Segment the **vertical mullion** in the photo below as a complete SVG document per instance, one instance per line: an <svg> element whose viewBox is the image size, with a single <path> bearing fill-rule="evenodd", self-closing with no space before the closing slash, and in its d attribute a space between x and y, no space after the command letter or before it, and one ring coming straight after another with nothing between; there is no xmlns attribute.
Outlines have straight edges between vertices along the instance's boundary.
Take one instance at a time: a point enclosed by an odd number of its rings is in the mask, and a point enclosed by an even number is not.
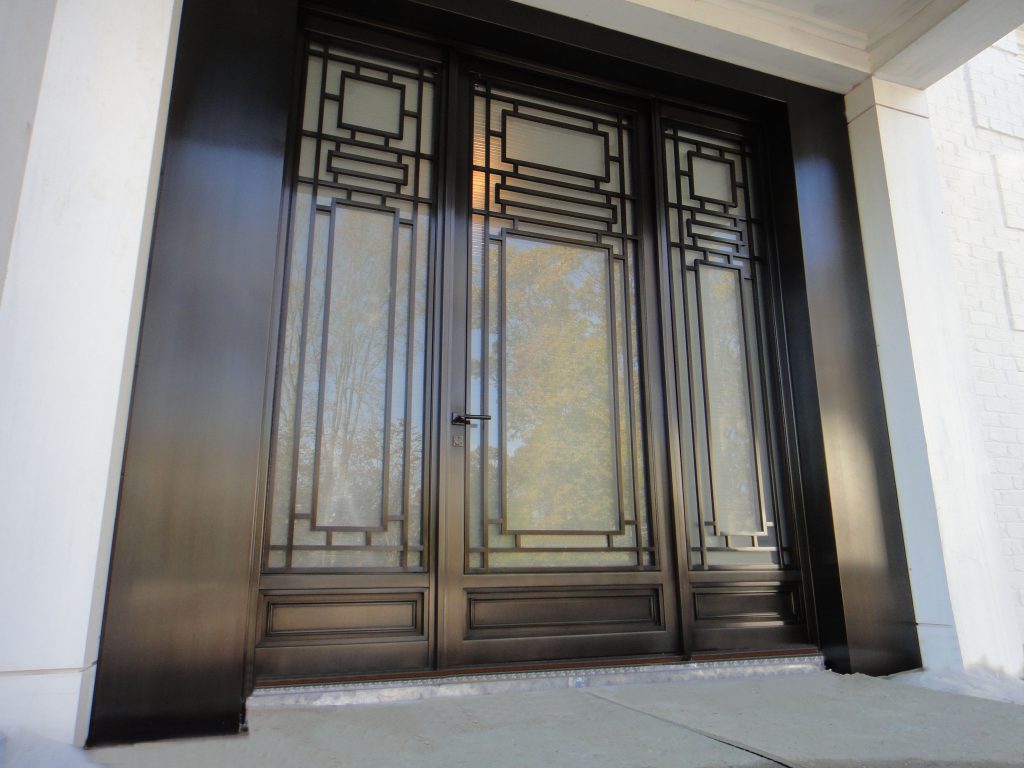
<svg viewBox="0 0 1024 768"><path fill-rule="evenodd" d="M745 151L741 156L744 164L744 193L747 216L748 268L751 272L753 305L752 309L755 327L755 345L762 401L767 466L764 470L768 477L773 507L772 512L775 544L778 554L778 564L780 568L786 568L783 540L783 527L780 523L780 517L783 513L783 504L775 469L778 465L775 448L776 442L773 437L776 433L776 412L772 405L772 394L769 378L771 368L767 346L767 333L762 315L763 298L761 294L763 287L760 273L762 266L757 248L754 224L754 213L751 203L752 171L753 161ZM767 515L762 508L767 531Z"/></svg>
<svg viewBox="0 0 1024 768"><path fill-rule="evenodd" d="M393 214L394 220L392 233L391 270L389 280L389 297L386 359L385 364L385 396L383 446L383 460L381 490L381 526L385 534L389 528L390 518L391 432L394 394L393 390L395 341L394 337L395 331L397 307L397 271L401 234L400 211L396 209Z"/></svg>
<svg viewBox="0 0 1024 768"><path fill-rule="evenodd" d="M691 424L691 444L693 468L694 495L700 540L701 558L701 566L705 569L709 568L709 562L706 527L706 511L701 489L702 485L702 465L698 443L697 415L693 397L694 384L692 373L693 347L694 342L691 329L691 311L689 291L689 272L693 271L696 284L696 270L690 270L687 265L685 224L692 213L684 211L683 202L682 171L679 161L680 143L677 129L673 128L673 162L675 166L675 181L677 188L677 209L680 255L681 295L683 303L681 321L684 332L687 376L686 381L688 398L687 407Z"/></svg>
<svg viewBox="0 0 1024 768"><path fill-rule="evenodd" d="M633 363L640 351L633 348L634 328L634 308L630 277L636 272L636 253L631 254L632 236L629 225L629 212L627 204L625 163L627 155L625 148L626 133L623 129L623 119L621 113L617 115L616 127L618 144L619 203L622 214L621 228L623 237L621 244L625 268L622 275L623 310L626 353L626 393L628 409L627 418L634 513L634 535L638 568L644 565L643 548L648 545L652 546L656 562L655 521L648 519L647 531L649 542L641 541L643 527L639 524L641 515L650 516L648 505L640 498L637 478L638 472L646 471L646 460L641 467L637 459L637 452L644 450L643 444L637 445L635 437L636 427L635 421L638 405L635 401L633 373ZM630 152L628 156L632 158L636 152ZM616 459L621 460L621 452Z"/></svg>
<svg viewBox="0 0 1024 768"><path fill-rule="evenodd" d="M491 96L489 84L482 99L484 107L484 169L483 230L481 284L481 401L485 413L491 413L489 377L490 373L490 298L491 224L490 220L491 194ZM483 549L481 563L483 570L489 570L491 512L490 508L488 482L490 425L486 420L481 423L481 501L482 545ZM496 459L498 473L503 472L503 452L499 450ZM501 436L503 427L503 410L493 409L497 411L499 419L498 429ZM475 87L473 91L474 109L478 101ZM504 381L500 379L498 389L499 396ZM503 495L499 495L500 503L504 503Z"/></svg>
<svg viewBox="0 0 1024 768"><path fill-rule="evenodd" d="M289 507L289 522L287 536L286 567L293 567L293 557L295 517L302 424L301 419L304 396L306 353L309 316L309 307L312 277L312 265L315 247L316 218L318 214L319 172L322 143L321 136L323 122L327 67L327 47L324 43L321 59L321 74L318 98L318 109L311 194L302 318L300 331L299 354L294 426L295 434ZM306 72L308 78L308 64L311 54L307 41ZM299 159L297 155L295 173L297 179Z"/></svg>
<svg viewBox="0 0 1024 768"><path fill-rule="evenodd" d="M423 67L421 63L418 67L417 92L417 117L415 122L416 134L412 193L412 226L410 240L409 272L407 306L407 327L405 373L405 396L403 434L402 503L403 515L401 540L402 546L400 560L403 571L408 569L410 514L410 495L411 429L413 357L416 331L416 283L418 248L420 192L420 174L422 127L424 116L423 91Z"/></svg>
<svg viewBox="0 0 1024 768"><path fill-rule="evenodd" d="M480 296L480 402L483 413L490 414L490 316L490 109L490 97L483 97L483 241L481 245ZM481 562L485 570L488 566L490 527L490 500L487 491L487 468L490 463L490 423L484 420L480 425L480 518L483 524L481 541L483 545L483 558ZM474 109L476 104L476 94L474 89L473 98Z"/></svg>
<svg viewBox="0 0 1024 768"><path fill-rule="evenodd" d="M622 465L621 404L619 394L619 339L616 331L617 319L616 272L615 257L611 246L603 242L600 235L596 235L596 242L607 250L607 264L608 294L607 300L609 327L608 339L611 374L614 456L615 480L620 532L625 532L624 517L624 484L622 478ZM625 215L623 157L621 115L617 126L618 134L618 165L619 203L623 211L623 230L625 234ZM627 402L631 403L631 383L629 375L629 357L626 370ZM620 246L623 251L623 258L627 257L626 239L620 239ZM606 156L604 162L610 178L610 158ZM623 331L628 338L628 319L625 319ZM600 124L595 120L592 125L596 131ZM627 424L631 425L631 419L627 419ZM623 285L624 294L628 292Z"/></svg>

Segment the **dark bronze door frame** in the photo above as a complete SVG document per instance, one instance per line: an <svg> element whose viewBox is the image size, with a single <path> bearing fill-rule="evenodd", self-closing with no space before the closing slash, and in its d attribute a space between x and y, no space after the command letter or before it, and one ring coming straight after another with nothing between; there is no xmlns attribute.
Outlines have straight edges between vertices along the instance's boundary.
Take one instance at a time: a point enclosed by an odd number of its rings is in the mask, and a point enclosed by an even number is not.
<svg viewBox="0 0 1024 768"><path fill-rule="evenodd" d="M650 152L644 105L562 80L460 57L354 24L312 16L302 62L292 145L308 156L288 160L298 170L290 197L291 236L284 277L271 462L258 604L254 607L254 683L265 684L513 664L681 654L671 506L662 482L664 456L649 426L662 423L653 239L634 169ZM388 294L412 295L421 270L424 308L417 318L392 305L388 327L411 339L415 322L424 328L422 391L410 376L413 355L388 349L387 390L396 372L404 375L405 404L386 399L385 419L405 413L384 454L408 457L390 470L392 522L406 533L399 543L386 529L331 528L328 515L345 500L324 491L335 480L323 457L340 455L321 423L335 412L336 366L325 356L345 354L330 338L368 336L345 319L339 301L376 303L356 283L346 295L343 221L352 217L397 216L413 240L388 259L413 265L409 292L392 278ZM585 378L568 366L564 388L578 402L588 382L606 380L604 408L612 408L617 520L611 529L599 514L543 530L523 530L525 520L493 522L525 481L545 499L562 498L560 515L575 518L612 500L586 485L587 469L601 476L611 456L585 466L569 457L590 448L548 424L562 412L534 401L527 410L547 412L543 418L526 416L540 461L506 478L525 459L497 458L509 433L523 444L524 417L506 418L505 377L525 368L520 381L543 390L565 353L568 316L530 321L502 298L514 279L520 299L541 307L547 287L505 267L532 258L565 290L584 278L607 282L601 293L578 287L579 300L592 305L582 320L604 326L611 369L591 368ZM487 118L471 119L468 106L482 111L525 116L511 131L549 130L625 147L599 161L611 169L593 192L582 191L580 177L524 165L519 173L481 168L484 155L501 164L505 146L470 160ZM333 113L354 78L365 88L405 88L399 100L417 135L445 108L447 132L427 148L392 135L334 129L359 119ZM409 461L409 410L423 398L422 476L410 478L421 460ZM418 205L430 215L431 234L417 247L415 208L408 219L391 205ZM507 316L520 331L530 346L509 353L503 326ZM485 211L470 199L470 175L491 186ZM310 233L317 216L331 223L326 257ZM474 245L467 225L470 207L482 228L503 227ZM403 171L377 204L372 199L389 168ZM505 142L504 124L486 129L492 141ZM417 180L436 169L437 186L429 190ZM558 210L575 206L580 216L568 224ZM516 247L528 251L512 261L503 254ZM581 119L601 127L579 134ZM535 480L556 459L564 465ZM586 245L600 234L611 246ZM592 429L583 443L603 441ZM485 249L491 277L477 255ZM324 279L322 306L314 296ZM589 357L603 358L600 341ZM375 279L356 270L353 280ZM311 178L304 167L324 168Z"/></svg>
<svg viewBox="0 0 1024 768"><path fill-rule="evenodd" d="M285 157L301 27L295 1L207 3L185 0L104 619L89 742L93 743L237 729L251 685L252 644L264 615L254 609L271 438L269 420L283 268L282 179L291 179ZM885 672L914 667L918 657L867 294L841 97L500 0L490 2L379 0L372 5L336 0L321 9L343 27L339 9L366 16L362 42L415 29L409 43L527 72L529 83L567 78L575 92L627 93L656 107L665 96L677 107L757 127L762 180L771 202L770 324L779 331L771 352L790 395L778 437L790 471L786 500L807 513L794 521L796 557L803 561L803 620L834 669ZM688 652L764 645L764 614L791 609L794 583L747 570L739 581L714 568L690 573L682 536L675 537L681 582L679 619ZM669 499L684 467L671 397L656 396L670 411L648 415L656 495ZM663 125L651 124L637 142L650 148L637 169L646 259L659 251L656 206L663 205L651 170L662 161ZM668 327L663 274L641 281L647 307L661 313L648 327ZM450 184L441 191L447 230L456 232L458 193ZM765 644L793 647L792 623L767 622L788 628ZM660 371L664 342L646 350L648 370ZM703 584L705 629L703 635L692 595ZM679 384L667 375L645 383L657 393ZM451 413L436 413L432 435L438 442ZM458 663L488 663L468 650ZM394 584L412 594L424 587L411 581ZM739 624L723 633L721 624L739 615ZM516 58L527 49L537 65ZM465 405L448 397L445 408Z"/></svg>
<svg viewBox="0 0 1024 768"><path fill-rule="evenodd" d="M540 662L561 663L645 655L680 658L703 654L804 651L816 644L807 573L801 574L801 521L788 368L778 307L771 205L763 180L764 131L753 117L679 104L654 91L627 94L617 83L371 26L350 18L310 13L300 59L292 145L309 158L294 157L288 278L307 297L298 303L284 284L273 435L269 504L254 635L254 683L268 684ZM337 301L362 302L358 285L347 298L329 286L313 323L314 282L346 279L331 255L319 278L303 195L313 195L334 239L337 205L396 216L415 235L415 223L388 206L410 201L431 212L433 248L412 246L411 264L430 262L424 273L425 383L384 416L422 396L424 424L422 507L411 510L407 460L401 486L384 479L406 536L388 560L375 541L396 542L383 529L332 528L317 517L316 500L331 472L324 464L325 371ZM606 497L574 476L601 469L585 461L602 441L600 430L575 443L571 420L551 431L564 409L535 403L510 418L505 389L514 374L556 403L548 382L577 341L560 339L574 318L552 315L547 328L515 316L515 297L545 307L543 280L559 282L563 307L589 298L572 287L584 274L607 283L608 388L612 413L618 529L597 517L541 531L511 519L518 484L527 483L534 507L563 497L561 516L584 520ZM710 349L717 322L728 321L707 287L716 280L726 294L736 285L746 383L736 393L749 413L734 426L755 446L745 464L743 441L712 451L711 418L723 396L710 380L725 349ZM447 130L427 149L392 134L348 133L361 118L341 114L346 83L357 77L364 87L419 89L400 99L414 133L443 113ZM294 385L298 407L285 397L296 356L300 367L319 354L306 378L320 376L315 437L308 450L313 512L303 511L300 437L305 383L301 369ZM590 145L597 154L568 160L570 170L542 142ZM570 363L563 388L584 399L587 385L603 379L600 364L573 383ZM511 456L508 435L522 444L527 431L541 463ZM753 504L757 520L729 521L727 508ZM387 379L413 364L389 351ZM378 182L399 166L403 174L383 197ZM401 439L387 431L384 454L402 454ZM524 263L547 273L538 281L508 266ZM415 180L437 167L433 192ZM402 310L392 308L388 328L402 326ZM518 337L530 338L529 347L508 351ZM603 322L592 305L585 322ZM410 518L421 538L409 543ZM542 159L531 160L527 136Z"/></svg>

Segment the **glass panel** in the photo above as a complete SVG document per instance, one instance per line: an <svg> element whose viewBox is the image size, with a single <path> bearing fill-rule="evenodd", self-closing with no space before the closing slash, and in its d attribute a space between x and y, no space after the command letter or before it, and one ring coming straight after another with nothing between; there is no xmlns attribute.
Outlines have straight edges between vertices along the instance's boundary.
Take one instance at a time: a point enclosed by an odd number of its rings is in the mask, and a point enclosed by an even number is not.
<svg viewBox="0 0 1024 768"><path fill-rule="evenodd" d="M712 489L716 526L720 534L754 534L763 531L758 493L753 428L751 420L751 397L747 365L747 348L741 299L741 272L734 268L718 268L701 263L697 273L703 343L708 419L708 438L712 471Z"/></svg>
<svg viewBox="0 0 1024 768"><path fill-rule="evenodd" d="M694 199L711 200L735 204L732 174L732 164L721 160L690 154L691 189Z"/></svg>
<svg viewBox="0 0 1024 768"><path fill-rule="evenodd" d="M434 101L426 80L435 78L435 71L410 72L408 66L375 59L371 69L363 56L323 44L309 45L300 155L293 170L296 193L286 281L272 458L267 569L284 570L294 568L422 570L425 529L423 514L424 395L427 376L427 290L432 246L431 147ZM402 152L397 151L398 134L404 134Z"/></svg>
<svg viewBox="0 0 1024 768"><path fill-rule="evenodd" d="M318 475L315 521L317 526L383 527L381 490L384 476L384 442L387 395L390 320L393 308L392 282L396 252L396 214L362 207L336 206L334 211L324 355L321 376L321 410Z"/></svg>
<svg viewBox="0 0 1024 768"><path fill-rule="evenodd" d="M505 383L506 531L619 531L620 523L614 415L608 251L509 236L505 242L503 272L505 307Z"/></svg>
<svg viewBox="0 0 1024 768"><path fill-rule="evenodd" d="M402 134L404 87L384 82L369 81L347 73L342 79L342 106L339 125L374 131L398 137Z"/></svg>
<svg viewBox="0 0 1024 768"><path fill-rule="evenodd" d="M603 179L607 177L606 163L608 140L605 133L557 123L553 120L509 115L505 113L505 153L503 159L510 162L561 170L574 175L590 176Z"/></svg>

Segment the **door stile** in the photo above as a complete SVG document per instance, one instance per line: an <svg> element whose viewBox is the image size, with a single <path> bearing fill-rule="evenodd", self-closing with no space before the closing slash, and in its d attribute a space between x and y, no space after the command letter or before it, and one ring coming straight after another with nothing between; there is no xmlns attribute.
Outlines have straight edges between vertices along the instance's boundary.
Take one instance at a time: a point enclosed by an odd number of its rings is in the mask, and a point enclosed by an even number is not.
<svg viewBox="0 0 1024 768"><path fill-rule="evenodd" d="M649 438L652 503L655 507L654 525L659 527L660 562L675 586L675 606L679 636L678 655L687 657L691 646L692 619L688 597L689 585L686 555L686 531L681 500L676 496L682 480L675 448L679 444L676 435L677 416L672 379L671 324L668 320L669 284L665 273L669 250L662 223L666 216L661 189L666 174L654 171L663 167L663 149L658 126L659 104L657 99L650 99L638 113L636 134L638 165L638 217L641 232L639 268L644 300L640 308L643 337L646 341L644 371Z"/></svg>
<svg viewBox="0 0 1024 768"><path fill-rule="evenodd" d="M665 173L651 173L649 183L644 186L652 201L653 221L647 220L653 229L658 257L655 268L658 291L659 350L665 363L661 369L662 403L664 411L667 480L670 484L669 501L674 529L672 559L676 566L678 587L677 600L679 608L682 647L687 650L693 647L692 597L688 575L689 532L684 520L683 475L679 430L680 418L689 418L688 414L680 415L676 398L673 394L678 388L675 366L667 363L675 358L675 333L672 321L672 286L669 271L670 248L666 228L662 223L667 220L669 212L665 203L665 186L671 182ZM651 151L649 157L652 168L665 168L665 149L660 129L661 102L655 98L650 105L651 119L647 130Z"/></svg>
<svg viewBox="0 0 1024 768"><path fill-rule="evenodd" d="M450 625L453 589L457 589L462 570L459 535L453 535L452 526L462 521L465 495L465 452L452 446L453 432L450 415L460 408L466 397L465 377L460 375L465 354L467 276L464 260L460 257L468 243L465 209L468 198L469 174L464 150L469 118L459 53L451 51L443 68L444 86L443 116L444 188L441 198L444 204L442 246L438 252L442 255L438 339L442 340L438 361L440 384L436 400L438 475L438 503L436 517L436 561L433 569L436 586L436 667L441 670L448 666L448 639L460 631Z"/></svg>
<svg viewBox="0 0 1024 768"><path fill-rule="evenodd" d="M450 264L448 234L451 230L450 202L453 186L450 143L451 120L449 116L451 72L451 53L443 52L439 68L439 87L437 91L437 125L434 157L441 159L435 178L435 197L441 208L434 216L433 249L435 259L428 288L433 311L428 313L426 339L428 345L427 358L431 370L426 396L425 416L429 425L428 432L431 447L423 480L427 493L425 524L430 526L426 541L426 566L431 593L427 623L432 640L429 644L429 662L431 669L437 669L440 663L440 618L443 614L442 576L439 566L442 562L445 485L443 472L446 434L443 407L448 378L444 373L448 360L445 338L446 309L450 304Z"/></svg>

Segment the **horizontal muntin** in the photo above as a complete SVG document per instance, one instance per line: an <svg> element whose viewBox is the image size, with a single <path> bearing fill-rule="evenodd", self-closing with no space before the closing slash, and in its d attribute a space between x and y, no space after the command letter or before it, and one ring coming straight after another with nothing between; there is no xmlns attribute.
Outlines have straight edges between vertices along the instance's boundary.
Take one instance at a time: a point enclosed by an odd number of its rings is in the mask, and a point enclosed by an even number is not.
<svg viewBox="0 0 1024 768"><path fill-rule="evenodd" d="M572 231L590 232L599 235L612 235L619 234L612 226L612 222L608 221L599 222L569 213L551 212L526 204L516 203L502 203L500 211L496 212L499 216L524 220L532 220L538 223L557 226ZM593 226L586 225L591 222ZM520 212L526 212L523 216Z"/></svg>
<svg viewBox="0 0 1024 768"><path fill-rule="evenodd" d="M329 172L342 175L379 181L396 185L399 189L408 183L409 169L405 163L374 158L352 153L330 150L327 155L326 165Z"/></svg>
<svg viewBox="0 0 1024 768"><path fill-rule="evenodd" d="M609 203L601 203L564 195L548 194L521 186L506 184L496 184L495 189L495 201L501 205L525 207L534 210L592 220L604 223L615 223L617 219L617 207Z"/></svg>

